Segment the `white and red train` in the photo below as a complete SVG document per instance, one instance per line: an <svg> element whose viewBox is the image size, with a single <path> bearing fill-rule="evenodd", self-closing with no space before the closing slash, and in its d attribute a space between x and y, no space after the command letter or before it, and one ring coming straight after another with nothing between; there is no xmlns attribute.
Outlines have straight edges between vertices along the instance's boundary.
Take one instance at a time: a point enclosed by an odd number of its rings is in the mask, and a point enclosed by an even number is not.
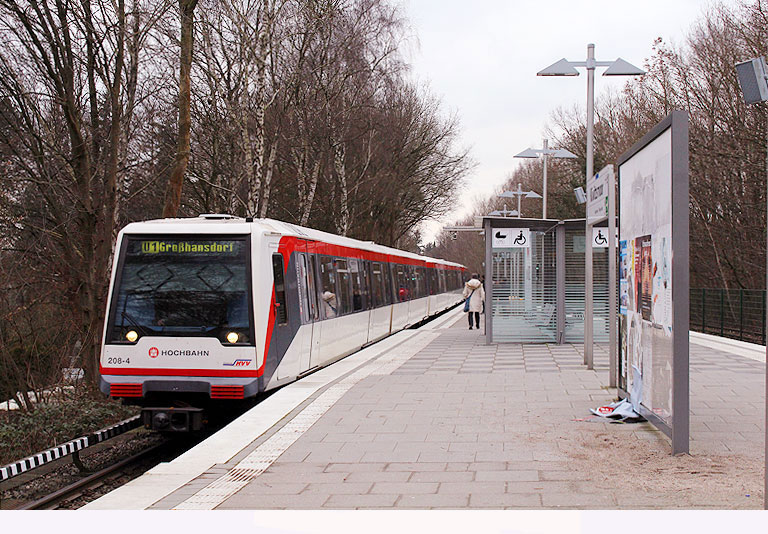
<svg viewBox="0 0 768 534"><path fill-rule="evenodd" d="M144 407L144 425L160 431L184 431L200 429L206 418L205 411L236 399L250 398L285 384L410 325L415 324L461 301L464 266L269 219L244 219L226 215L203 215L189 219L168 219L129 224L118 235L100 362L101 388L104 393Z"/></svg>

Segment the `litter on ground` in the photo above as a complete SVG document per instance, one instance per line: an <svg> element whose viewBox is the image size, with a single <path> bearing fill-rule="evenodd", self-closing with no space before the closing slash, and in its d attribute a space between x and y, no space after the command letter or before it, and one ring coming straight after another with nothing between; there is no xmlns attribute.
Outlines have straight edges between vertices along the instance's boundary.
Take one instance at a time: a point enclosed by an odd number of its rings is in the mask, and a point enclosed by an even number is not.
<svg viewBox="0 0 768 534"><path fill-rule="evenodd" d="M645 419L633 409L632 405L626 398L607 405L601 406L596 409L590 409L591 412L597 416L613 420L616 422L627 423L635 423L645 421Z"/></svg>

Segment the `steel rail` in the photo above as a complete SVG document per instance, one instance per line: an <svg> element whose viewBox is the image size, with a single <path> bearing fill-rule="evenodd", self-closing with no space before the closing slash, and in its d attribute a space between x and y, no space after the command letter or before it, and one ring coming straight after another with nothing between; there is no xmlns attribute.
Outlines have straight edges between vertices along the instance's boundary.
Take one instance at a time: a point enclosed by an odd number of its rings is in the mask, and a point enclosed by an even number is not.
<svg viewBox="0 0 768 534"><path fill-rule="evenodd" d="M159 449L166 446L169 442L165 441L113 464L86 477L76 482L58 490L38 500L27 503L15 509L20 510L34 510L45 509L45 507L63 500L69 495L80 489L100 480L126 466L137 462L154 453Z"/></svg>

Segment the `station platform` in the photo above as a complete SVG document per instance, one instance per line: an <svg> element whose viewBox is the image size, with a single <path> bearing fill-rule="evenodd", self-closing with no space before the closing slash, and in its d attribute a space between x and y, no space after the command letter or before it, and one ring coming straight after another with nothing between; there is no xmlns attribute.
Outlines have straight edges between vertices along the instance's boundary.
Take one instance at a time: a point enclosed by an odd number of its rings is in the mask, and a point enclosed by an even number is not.
<svg viewBox="0 0 768 534"><path fill-rule="evenodd" d="M482 330L468 330L465 315L459 307L419 329L402 331L276 392L227 427L173 461L159 465L137 479L84 507L91 510L405 509L722 509L763 508L765 347L691 333L691 455L672 456L668 438L648 423L616 424L592 415L589 410L613 401L617 393L608 387L608 356L605 346L595 346L595 371L583 366L583 345L486 344Z"/></svg>

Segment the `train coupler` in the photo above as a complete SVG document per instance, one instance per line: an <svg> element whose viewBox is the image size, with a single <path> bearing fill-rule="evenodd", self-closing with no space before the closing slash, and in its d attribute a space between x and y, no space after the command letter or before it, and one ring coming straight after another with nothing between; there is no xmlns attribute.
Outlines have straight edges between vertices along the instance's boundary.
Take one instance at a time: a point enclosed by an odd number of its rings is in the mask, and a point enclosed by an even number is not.
<svg viewBox="0 0 768 534"><path fill-rule="evenodd" d="M199 408L181 407L149 407L142 409L142 421L145 428L150 430L162 432L188 432L201 430L205 425L203 409Z"/></svg>

